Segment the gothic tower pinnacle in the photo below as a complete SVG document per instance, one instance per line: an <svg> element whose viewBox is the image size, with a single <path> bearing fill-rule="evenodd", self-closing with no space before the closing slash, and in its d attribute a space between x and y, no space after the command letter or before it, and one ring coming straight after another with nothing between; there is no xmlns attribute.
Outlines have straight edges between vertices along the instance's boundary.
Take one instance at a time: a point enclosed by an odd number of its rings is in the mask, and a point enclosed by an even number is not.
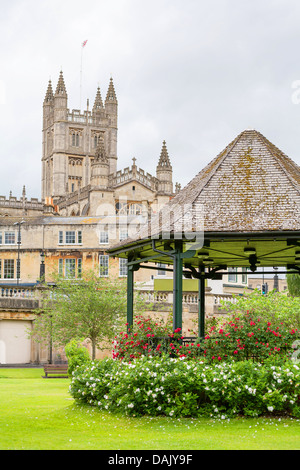
<svg viewBox="0 0 300 470"><path fill-rule="evenodd" d="M156 170L156 176L159 181L158 186L158 192L167 194L171 195L173 193L172 172L172 168L169 157L167 149L166 143L164 140L158 164Z"/></svg>
<svg viewBox="0 0 300 470"><path fill-rule="evenodd" d="M93 113L95 113L99 111L103 110L103 103L100 90L100 88L98 85L97 91L93 108Z"/></svg>
<svg viewBox="0 0 300 470"><path fill-rule="evenodd" d="M56 89L55 96L62 95L67 95L64 79L63 74L63 73L61 70L59 77L59 78Z"/></svg>
<svg viewBox="0 0 300 470"><path fill-rule="evenodd" d="M106 97L106 103L111 102L117 102L116 94L114 86L112 77L111 76L109 86Z"/></svg>
<svg viewBox="0 0 300 470"><path fill-rule="evenodd" d="M63 73L61 70L59 77L54 97L54 121L59 121L68 119L67 118L67 102L68 98L64 80Z"/></svg>
<svg viewBox="0 0 300 470"><path fill-rule="evenodd" d="M51 103L53 101L54 97L52 85L51 78L48 83L48 87L46 93L44 101L44 104L49 103Z"/></svg>
<svg viewBox="0 0 300 470"><path fill-rule="evenodd" d="M158 164L158 168L172 168L169 157L166 145L166 141L164 139L162 148L161 153Z"/></svg>

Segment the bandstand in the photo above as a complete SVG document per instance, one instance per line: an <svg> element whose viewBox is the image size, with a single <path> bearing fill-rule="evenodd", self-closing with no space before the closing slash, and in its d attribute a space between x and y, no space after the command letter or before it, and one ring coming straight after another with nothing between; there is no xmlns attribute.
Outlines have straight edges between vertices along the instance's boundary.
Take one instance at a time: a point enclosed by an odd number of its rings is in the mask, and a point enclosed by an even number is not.
<svg viewBox="0 0 300 470"><path fill-rule="evenodd" d="M215 158L203 169L173 198L134 236L119 243L108 250L110 256L127 258L127 322L130 327L133 321L134 273L140 269L157 269L156 262L169 266L163 269L173 271L173 329L182 328L182 277L199 279L198 336L203 339L205 326L205 279L221 279L232 267L250 275L256 272L258 268L264 268L265 274L274 273L273 268L278 268L277 273L300 273L300 167L256 130L249 129L242 132Z"/></svg>

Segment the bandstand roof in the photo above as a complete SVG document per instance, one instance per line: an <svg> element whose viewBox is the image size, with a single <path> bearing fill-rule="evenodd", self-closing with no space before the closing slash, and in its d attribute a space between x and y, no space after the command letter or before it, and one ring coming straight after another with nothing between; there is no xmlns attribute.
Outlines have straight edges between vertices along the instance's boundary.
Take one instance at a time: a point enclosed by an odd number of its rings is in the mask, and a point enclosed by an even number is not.
<svg viewBox="0 0 300 470"><path fill-rule="evenodd" d="M256 130L249 129L242 132L200 172L133 237L113 246L109 251L110 255L138 259L172 264L172 257L165 254L174 247L173 241L182 242L182 255L185 264L195 267L208 266L209 268L237 266L244 267L284 266L288 268L300 266L300 167ZM192 245L190 241L192 236L196 236L196 242ZM164 252L159 254L156 250Z"/></svg>

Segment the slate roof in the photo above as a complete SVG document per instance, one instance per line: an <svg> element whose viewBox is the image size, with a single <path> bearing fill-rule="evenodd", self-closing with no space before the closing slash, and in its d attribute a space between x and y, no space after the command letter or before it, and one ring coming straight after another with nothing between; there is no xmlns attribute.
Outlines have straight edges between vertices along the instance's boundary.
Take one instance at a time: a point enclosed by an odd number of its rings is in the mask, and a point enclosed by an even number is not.
<svg viewBox="0 0 300 470"><path fill-rule="evenodd" d="M236 138L203 169L167 204L163 207L159 214L133 238L125 240L112 248L124 246L166 232L174 234L183 230L197 232L204 228L205 232L229 233L276 232L300 230L300 167L256 130L244 130Z"/></svg>

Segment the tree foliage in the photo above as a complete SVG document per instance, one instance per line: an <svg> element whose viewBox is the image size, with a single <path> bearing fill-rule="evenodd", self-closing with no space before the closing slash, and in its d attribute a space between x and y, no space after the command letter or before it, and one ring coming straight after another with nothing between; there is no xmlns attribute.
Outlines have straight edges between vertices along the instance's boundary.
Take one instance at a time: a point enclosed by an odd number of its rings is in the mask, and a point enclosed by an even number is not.
<svg viewBox="0 0 300 470"><path fill-rule="evenodd" d="M284 322L287 327L300 329L300 297L294 297L290 296L285 293L278 292L274 290L265 295L261 295L260 290L256 290L248 295L240 296L234 296L234 302L226 301L222 303L223 308L229 313L237 315L241 313L245 314L248 312L259 315L261 317L273 322Z"/></svg>
<svg viewBox="0 0 300 470"><path fill-rule="evenodd" d="M300 275L298 274L287 274L287 283L289 292L291 296L296 297L300 297Z"/></svg>
<svg viewBox="0 0 300 470"><path fill-rule="evenodd" d="M109 345L120 324L124 322L126 314L126 279L99 277L94 272L83 273L80 280L56 278L55 287L49 287L45 290L46 295L34 322L34 338L38 341L52 340L53 344L60 346L64 346L73 339L85 339L92 344L92 357L95 358L96 349L104 349ZM137 298L136 307L141 308L142 302Z"/></svg>

